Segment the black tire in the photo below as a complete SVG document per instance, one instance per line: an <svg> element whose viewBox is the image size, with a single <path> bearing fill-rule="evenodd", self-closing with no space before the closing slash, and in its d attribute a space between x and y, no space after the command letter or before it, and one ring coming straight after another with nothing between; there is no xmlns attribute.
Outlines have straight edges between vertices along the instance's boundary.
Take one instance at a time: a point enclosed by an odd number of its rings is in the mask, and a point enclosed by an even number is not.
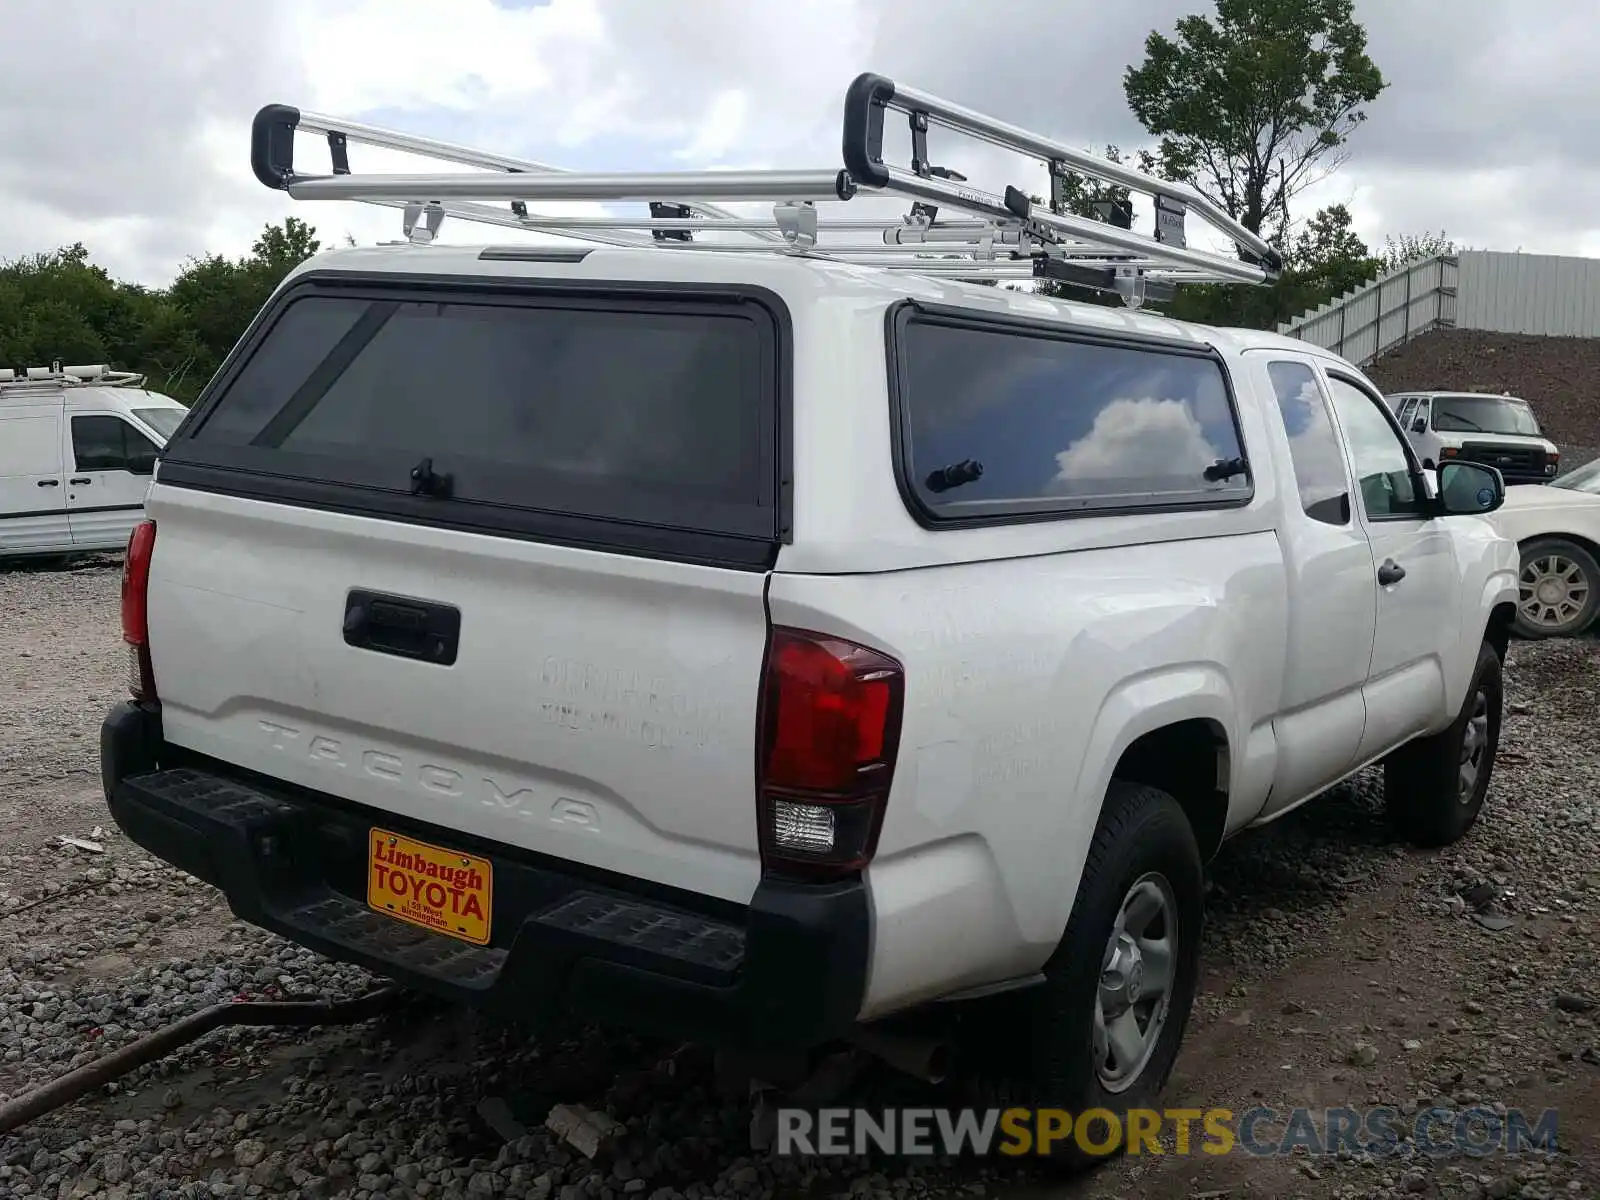
<svg viewBox="0 0 1600 1200"><path fill-rule="evenodd" d="M1494 648L1486 642L1480 646L1477 663L1461 710L1450 727L1429 737L1413 740L1392 753L1385 761L1385 806L1392 825L1403 838L1419 846L1436 847L1450 844L1463 837L1477 820L1489 788L1500 735L1503 701L1502 664ZM1471 788L1464 790L1464 769L1470 737L1477 757Z"/></svg>
<svg viewBox="0 0 1600 1200"><path fill-rule="evenodd" d="M1600 607L1600 565L1592 554L1581 545L1562 537L1539 537L1522 544L1519 574L1519 596L1513 629L1521 638L1530 639L1579 635L1592 624ZM1566 588L1566 594L1541 604L1539 588L1544 583ZM1549 613L1556 609L1551 622L1536 620L1532 612ZM1581 598L1571 594L1578 588L1582 589Z"/></svg>
<svg viewBox="0 0 1600 1200"><path fill-rule="evenodd" d="M1085 865L1072 913L1062 939L1043 970L1046 982L1026 991L994 998L978 1018L973 1039L962 1038L982 1100L991 1104L1063 1109L1074 1116L1072 1137L1054 1143L1045 1161L1053 1167L1076 1170L1124 1151L1127 1110L1153 1106L1176 1061L1197 986L1204 904L1203 864L1194 832L1182 809L1169 794L1151 787L1113 780ZM1096 1015L1115 925L1134 886L1160 888L1164 880L1167 919L1160 929L1167 939L1175 938L1164 1016L1150 1049L1127 1077L1107 1084L1096 1049ZM1076 1118L1095 1107L1116 1115L1118 1140L1114 1153L1085 1153L1078 1144ZM1091 1127L1090 1145L1106 1145L1110 1130ZM1134 1014L1146 1007L1135 986Z"/></svg>

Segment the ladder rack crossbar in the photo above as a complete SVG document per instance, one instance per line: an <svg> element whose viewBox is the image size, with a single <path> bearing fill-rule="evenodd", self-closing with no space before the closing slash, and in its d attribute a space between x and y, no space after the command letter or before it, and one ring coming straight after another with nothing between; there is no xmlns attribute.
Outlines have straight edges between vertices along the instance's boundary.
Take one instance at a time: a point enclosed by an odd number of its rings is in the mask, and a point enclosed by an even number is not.
<svg viewBox="0 0 1600 1200"><path fill-rule="evenodd" d="M407 134L362 122L348 121L322 113L293 110L297 113L296 124L300 131L329 138L331 150L335 138L342 144L352 142L401 153L407 153L458 165L508 173L569 174L565 169L533 160L517 158L418 135ZM736 215L715 206L697 206L707 217L732 218ZM767 235L762 240L781 242L780 238Z"/></svg>
<svg viewBox="0 0 1600 1200"><path fill-rule="evenodd" d="M694 202L713 197L752 202L810 202L836 200L838 171L755 171L743 172L613 173L572 173L546 176L472 173L365 175L339 175L298 178L283 188L296 199L361 200L371 199L432 200L484 200L638 202Z"/></svg>
<svg viewBox="0 0 1600 1200"><path fill-rule="evenodd" d="M919 90L870 73L861 75L852 83L846 102L845 160L859 185L884 188L881 152L883 110L895 110L911 118L920 113L930 122L981 141L1073 170L1102 182L1154 197L1160 196L1179 201L1272 270L1281 269L1280 253L1188 184L1162 180L1111 160L1074 148Z"/></svg>
<svg viewBox="0 0 1600 1200"><path fill-rule="evenodd" d="M789 253L940 277L990 280L1044 278L1119 294L1131 306L1185 283L1270 283L1284 268L1280 252L1188 185L1156 178L882 77L863 73L845 94L841 169L650 172L580 172L276 104L259 110L252 129L252 167L260 183L299 200L347 200L404 211L404 235L414 243L431 243L445 217L601 245L685 251ZM959 171L931 163L927 135L933 126L1046 163L1054 202L1045 206L1010 184L1002 195L971 185ZM1068 170L1152 197L1155 234L1061 211L1056 185ZM466 171L353 173L348 156L350 143L432 159ZM895 196L913 202L906 216L844 217L831 207L859 196ZM537 214L528 205L542 203L648 204L650 216ZM883 160L884 119L890 111L907 117L912 150L909 167ZM324 136L332 162L331 174L304 174L294 167L297 134ZM1188 246L1183 221L1193 212L1234 245L1233 255ZM770 205L770 217L732 211L719 205Z"/></svg>

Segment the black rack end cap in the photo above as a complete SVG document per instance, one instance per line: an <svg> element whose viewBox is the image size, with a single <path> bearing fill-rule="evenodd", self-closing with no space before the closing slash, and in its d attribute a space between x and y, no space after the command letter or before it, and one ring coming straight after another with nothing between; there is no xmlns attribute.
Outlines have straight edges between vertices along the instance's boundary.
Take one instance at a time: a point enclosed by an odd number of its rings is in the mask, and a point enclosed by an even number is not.
<svg viewBox="0 0 1600 1200"><path fill-rule="evenodd" d="M301 117L300 110L292 105L270 104L261 108L253 118L251 152L252 170L260 183L272 190L284 190L295 178L293 166L293 138Z"/></svg>
<svg viewBox="0 0 1600 1200"><path fill-rule="evenodd" d="M1013 186L1007 185L1004 197L1004 203L1006 208L1019 219L1025 220L1030 216L1032 203L1028 195Z"/></svg>
<svg viewBox="0 0 1600 1200"><path fill-rule="evenodd" d="M896 91L894 83L885 77L868 72L857 75L847 90L845 101L842 152L845 169L859 185L875 188L887 187L891 176L882 160L883 125L886 108L893 101Z"/></svg>
<svg viewBox="0 0 1600 1200"><path fill-rule="evenodd" d="M1274 247L1269 247L1267 253L1261 257L1262 266L1273 279L1279 277L1285 268L1283 253Z"/></svg>

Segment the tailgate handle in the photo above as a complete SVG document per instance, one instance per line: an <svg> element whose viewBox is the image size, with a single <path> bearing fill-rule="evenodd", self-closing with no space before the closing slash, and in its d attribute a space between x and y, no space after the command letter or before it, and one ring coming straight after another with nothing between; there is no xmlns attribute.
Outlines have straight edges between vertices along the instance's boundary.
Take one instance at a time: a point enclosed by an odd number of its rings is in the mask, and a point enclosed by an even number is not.
<svg viewBox="0 0 1600 1200"><path fill-rule="evenodd" d="M348 592L343 624L343 637L346 644L355 648L447 666L455 662L459 646L460 610L451 605L357 589Z"/></svg>

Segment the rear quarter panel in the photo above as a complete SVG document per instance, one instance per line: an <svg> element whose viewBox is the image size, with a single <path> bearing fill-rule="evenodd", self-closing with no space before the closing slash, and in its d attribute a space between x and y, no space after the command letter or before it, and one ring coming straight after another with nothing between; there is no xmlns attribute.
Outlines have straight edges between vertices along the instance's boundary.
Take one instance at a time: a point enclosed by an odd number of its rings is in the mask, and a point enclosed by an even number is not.
<svg viewBox="0 0 1600 1200"><path fill-rule="evenodd" d="M1058 554L872 575L774 575L768 592L773 622L834 631L887 651L906 665L907 693L901 749L877 855L869 873L875 915L873 965L864 1015L871 1016L943 992L1030 972L1045 961L1064 931L1111 772L1124 749L1141 734L1178 720L1208 718L1227 733L1232 803L1260 806L1271 770L1259 748L1270 745L1269 723L1282 685L1287 589L1275 534L1263 533Z"/></svg>

